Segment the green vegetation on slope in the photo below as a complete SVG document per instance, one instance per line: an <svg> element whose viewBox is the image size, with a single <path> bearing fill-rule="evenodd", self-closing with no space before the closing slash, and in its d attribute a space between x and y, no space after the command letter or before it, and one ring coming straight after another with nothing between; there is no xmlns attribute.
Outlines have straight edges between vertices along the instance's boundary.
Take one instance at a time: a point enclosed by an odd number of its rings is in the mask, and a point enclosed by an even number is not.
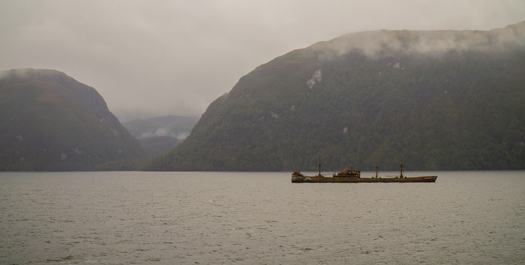
<svg viewBox="0 0 525 265"><path fill-rule="evenodd" d="M454 31L434 32L387 31L353 34L291 52L257 68L239 80L235 87L210 105L193 130L191 136L168 154L153 160L145 166L145 170L240 170L253 171L316 170L318 154L323 155L323 168L327 170L339 170L348 166L372 171L376 165L384 170L396 170L401 156L409 170L488 169L525 169L525 46L524 23L486 32L458 32Z"/></svg>

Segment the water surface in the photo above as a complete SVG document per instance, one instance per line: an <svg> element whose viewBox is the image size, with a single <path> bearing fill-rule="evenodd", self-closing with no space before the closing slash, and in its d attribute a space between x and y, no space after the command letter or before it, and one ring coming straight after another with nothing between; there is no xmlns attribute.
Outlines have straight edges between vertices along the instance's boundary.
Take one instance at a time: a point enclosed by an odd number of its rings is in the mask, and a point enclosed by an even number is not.
<svg viewBox="0 0 525 265"><path fill-rule="evenodd" d="M488 171L484 172L406 172L407 176L438 175L437 183L314 183L294 184L290 183L290 173L149 172L0 173L0 264L58 263L73 264L365 264L522 264L525 260L525 171Z"/></svg>

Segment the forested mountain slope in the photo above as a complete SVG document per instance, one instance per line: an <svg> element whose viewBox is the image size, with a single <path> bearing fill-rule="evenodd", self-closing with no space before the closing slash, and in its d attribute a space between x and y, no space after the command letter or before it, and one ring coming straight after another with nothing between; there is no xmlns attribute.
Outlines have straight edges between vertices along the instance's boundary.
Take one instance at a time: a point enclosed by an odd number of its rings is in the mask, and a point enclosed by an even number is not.
<svg viewBox="0 0 525 265"><path fill-rule="evenodd" d="M324 170L338 170L351 166L364 170L374 170L376 165L385 170L397 169L401 156L408 170L525 169L525 22L504 28L487 31L382 31L354 33L288 53L260 66L240 79L230 92L219 98L210 105L186 140L169 153L150 162L145 170L240 170L252 171L317 170L318 153L322 155Z"/></svg>
<svg viewBox="0 0 525 265"><path fill-rule="evenodd" d="M92 170L103 163L146 158L144 152L139 144L120 123L116 117L110 112L104 100L96 90L77 81L63 73L53 70L18 69L0 72L0 170L16 171L20 170L29 171Z"/></svg>

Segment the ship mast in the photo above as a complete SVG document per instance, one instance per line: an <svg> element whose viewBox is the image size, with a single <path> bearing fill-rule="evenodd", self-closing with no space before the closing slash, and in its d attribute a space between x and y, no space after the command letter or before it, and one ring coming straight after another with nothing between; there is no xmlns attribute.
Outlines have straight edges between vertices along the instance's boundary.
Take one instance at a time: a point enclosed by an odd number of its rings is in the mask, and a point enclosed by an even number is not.
<svg viewBox="0 0 525 265"><path fill-rule="evenodd" d="M319 166L318 164L319 168L319 177L321 174L321 155L319 155Z"/></svg>
<svg viewBox="0 0 525 265"><path fill-rule="evenodd" d="M403 172L402 174L403 170L403 166L402 159L401 157L400 164L400 178L403 178Z"/></svg>

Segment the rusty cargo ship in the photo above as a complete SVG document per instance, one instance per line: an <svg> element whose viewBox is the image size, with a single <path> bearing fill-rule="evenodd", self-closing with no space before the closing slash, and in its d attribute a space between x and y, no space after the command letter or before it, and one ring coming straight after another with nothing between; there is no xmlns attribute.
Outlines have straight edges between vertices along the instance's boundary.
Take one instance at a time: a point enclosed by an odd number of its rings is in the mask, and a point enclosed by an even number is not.
<svg viewBox="0 0 525 265"><path fill-rule="evenodd" d="M347 168L341 172L332 175L332 177L326 177L321 174L321 164L319 161L319 174L314 176L306 176L302 174L298 171L292 173L291 183L296 183L379 183L396 183L419 182L435 182L438 176L427 176L411 177L407 177L403 175L403 164L401 158L400 167L400 176L381 178L383 177L378 177L378 169L376 166L376 173L375 177L369 178L361 178L359 170L347 169Z"/></svg>

